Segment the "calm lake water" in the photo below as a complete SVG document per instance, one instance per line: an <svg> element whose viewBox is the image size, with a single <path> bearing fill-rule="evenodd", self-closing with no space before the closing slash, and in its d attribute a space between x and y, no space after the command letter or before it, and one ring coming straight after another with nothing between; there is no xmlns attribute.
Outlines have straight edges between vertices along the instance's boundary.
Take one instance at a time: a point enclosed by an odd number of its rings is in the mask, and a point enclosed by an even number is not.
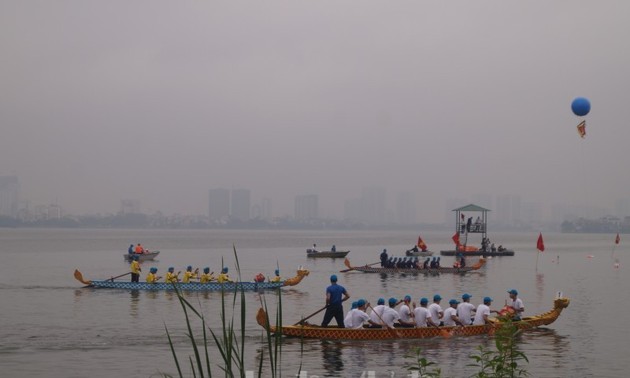
<svg viewBox="0 0 630 378"><path fill-rule="evenodd" d="M220 271L222 258L232 274L236 274L233 243L237 249L243 280L251 280L258 271L270 276L278 265L283 276L292 276L300 264L312 272L299 286L282 290L283 320L291 324L322 307L329 276L335 272L354 300L363 297L375 304L377 297L402 297L409 293L417 303L419 297L441 294L445 299L459 298L464 291L473 295L472 302L477 305L484 296L494 297L496 309L502 306L510 288L518 289L528 315L548 311L558 290L571 298L571 304L551 326L523 334L519 344L530 360L527 370L535 377L623 377L630 371L630 361L627 357L627 329L630 298L627 249L625 240L613 251L614 235L545 234L546 251L537 258L536 233L491 233L492 241L517 250L514 257L492 258L481 271L464 275L412 276L337 272L345 267L341 259L307 259L305 249L313 244L352 250L348 256L354 266L376 262L381 249L400 255L416 241L418 234L398 231L228 231L206 230L64 230L0 229L0 376L7 377L147 377L177 373L166 335L165 326L173 336L184 373L191 376L186 359L192 354L187 338L183 312L174 293L83 288L72 276L77 267L87 279L104 279L129 271L122 255L130 244L140 242L148 248L161 251L159 261L143 263L143 276L154 265L163 274L170 265L181 271L188 265ZM346 342L304 341L302 354L299 340L287 339L283 346L282 375L293 376L301 366L308 376L358 377L373 370L375 377L404 377L408 374L403 365L414 360L404 356L420 346L425 356L442 368L444 377L463 377L471 375L469 355L479 346L493 347L493 338L482 336L408 341ZM254 316L263 298L273 310L278 297L274 292L246 294L246 364L255 371L264 342ZM203 312L214 331L220 331L221 293L192 293L186 297ZM450 232L428 232L421 234L431 250L451 249ZM452 264L453 257L442 257L442 263ZM221 370L215 366L212 374L222 376ZM319 314L311 319L316 323L322 320Z"/></svg>

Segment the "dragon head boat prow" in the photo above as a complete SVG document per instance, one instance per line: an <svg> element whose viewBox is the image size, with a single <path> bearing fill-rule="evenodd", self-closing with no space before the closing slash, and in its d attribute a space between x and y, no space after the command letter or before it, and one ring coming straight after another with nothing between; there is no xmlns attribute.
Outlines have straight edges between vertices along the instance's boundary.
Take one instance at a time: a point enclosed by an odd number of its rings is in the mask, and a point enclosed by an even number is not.
<svg viewBox="0 0 630 378"><path fill-rule="evenodd" d="M566 297L559 297L554 300L554 309L561 311L563 309L568 307L570 303L570 299Z"/></svg>
<svg viewBox="0 0 630 378"><path fill-rule="evenodd" d="M300 266L297 271L297 275L294 277L285 280L284 282L284 286L294 286L300 283L304 277L308 276L311 272L309 270L305 269Z"/></svg>

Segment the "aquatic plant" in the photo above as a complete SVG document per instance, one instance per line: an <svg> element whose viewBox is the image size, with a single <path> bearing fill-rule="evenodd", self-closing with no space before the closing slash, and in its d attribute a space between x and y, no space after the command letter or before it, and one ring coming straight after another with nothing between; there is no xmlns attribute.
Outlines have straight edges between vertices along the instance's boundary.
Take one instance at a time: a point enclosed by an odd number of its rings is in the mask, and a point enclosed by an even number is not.
<svg viewBox="0 0 630 378"><path fill-rule="evenodd" d="M497 378L508 378L528 376L530 375L522 366L522 362L529 363L527 356L517 348L517 337L523 332L513 324L511 320L507 319L497 326L495 334L495 344L496 350L490 350L481 346L478 347L479 353L469 356L476 362L467 366L473 366L478 368L479 372L471 376L477 378L486 378L490 377Z"/></svg>

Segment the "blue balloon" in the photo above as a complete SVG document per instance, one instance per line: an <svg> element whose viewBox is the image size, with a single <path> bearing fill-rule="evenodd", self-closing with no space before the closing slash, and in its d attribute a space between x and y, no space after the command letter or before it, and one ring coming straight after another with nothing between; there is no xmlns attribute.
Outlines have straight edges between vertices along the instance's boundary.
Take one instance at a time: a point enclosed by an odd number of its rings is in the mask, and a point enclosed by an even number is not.
<svg viewBox="0 0 630 378"><path fill-rule="evenodd" d="M585 98L581 97L576 97L573 101L571 105L572 110L575 115L579 116L583 116L587 115L590 111L591 106L589 100Z"/></svg>

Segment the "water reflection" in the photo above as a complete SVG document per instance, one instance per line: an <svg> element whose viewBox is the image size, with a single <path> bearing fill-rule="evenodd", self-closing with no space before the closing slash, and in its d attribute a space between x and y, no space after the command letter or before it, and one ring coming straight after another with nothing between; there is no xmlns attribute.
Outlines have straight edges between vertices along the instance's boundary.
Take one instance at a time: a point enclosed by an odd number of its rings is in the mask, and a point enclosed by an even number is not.
<svg viewBox="0 0 630 378"><path fill-rule="evenodd" d="M322 355L322 360L323 366L327 373L332 376L340 376L344 369L344 363L342 358L343 354L342 349L343 347L343 343L338 341L322 341L321 345Z"/></svg>
<svg viewBox="0 0 630 378"><path fill-rule="evenodd" d="M139 297L140 293L139 290L131 290L130 293L130 299L131 297L130 304L130 315L133 317L138 317L138 306L140 301Z"/></svg>
<svg viewBox="0 0 630 378"><path fill-rule="evenodd" d="M537 299L540 301L544 300L544 274L540 273L536 273L536 287Z"/></svg>

